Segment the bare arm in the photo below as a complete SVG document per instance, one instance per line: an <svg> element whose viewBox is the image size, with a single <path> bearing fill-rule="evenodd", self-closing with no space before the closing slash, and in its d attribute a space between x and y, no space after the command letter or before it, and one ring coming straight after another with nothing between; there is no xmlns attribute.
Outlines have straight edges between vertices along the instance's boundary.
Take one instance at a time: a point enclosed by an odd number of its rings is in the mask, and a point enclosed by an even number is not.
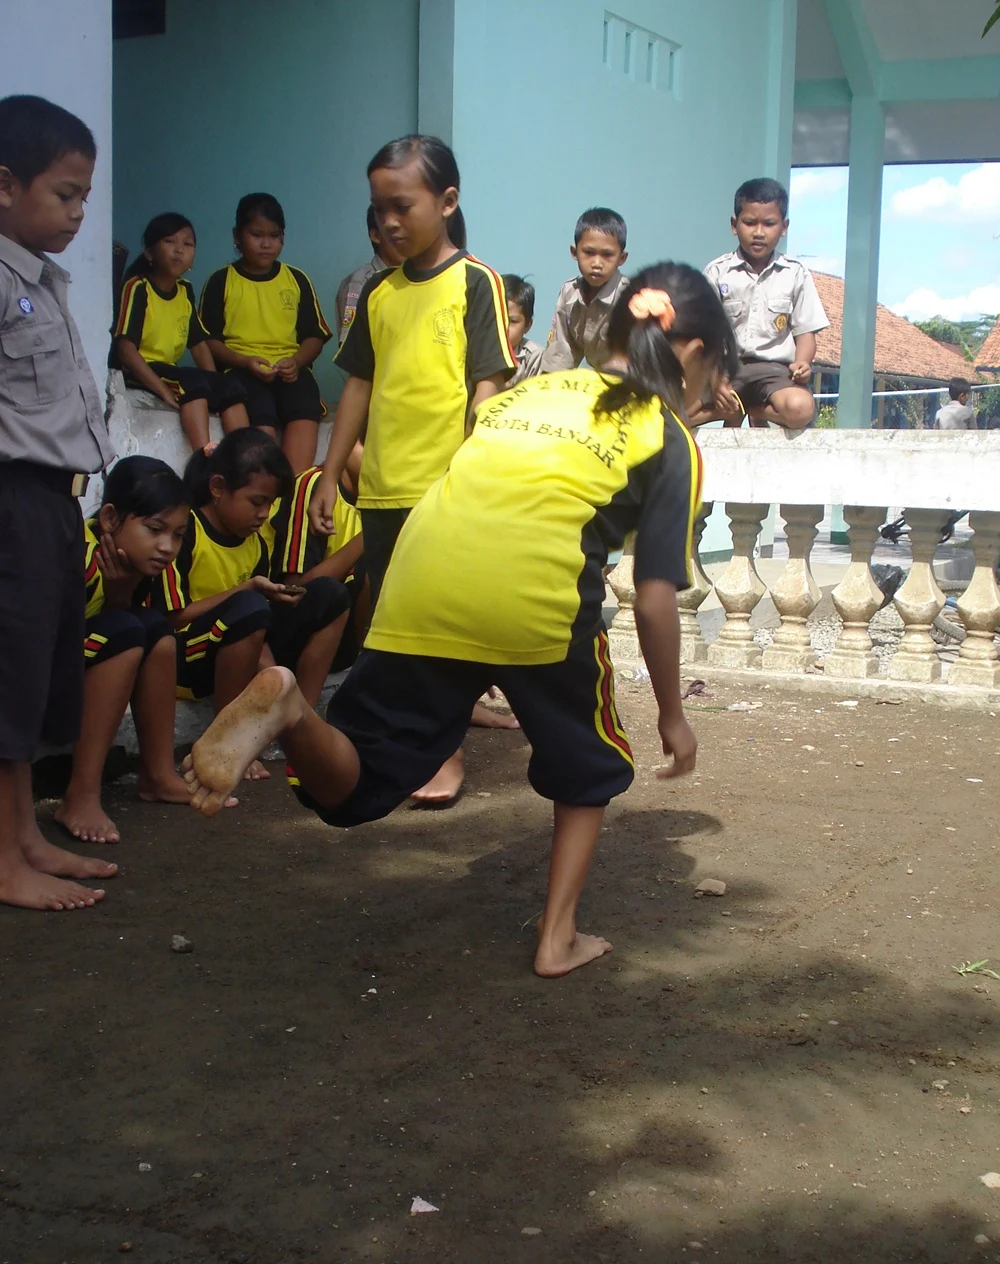
<svg viewBox="0 0 1000 1264"><path fill-rule="evenodd" d="M336 411L330 445L324 462L323 471L314 489L308 512L312 529L323 535L331 535L334 529L333 510L337 494L337 483L362 433L367 417L372 391L372 382L352 376L347 380Z"/></svg>
<svg viewBox="0 0 1000 1264"><path fill-rule="evenodd" d="M695 768L697 742L684 716L680 693L680 631L675 586L663 580L648 580L637 585L635 616L639 642L659 709L658 726L664 753L674 757L673 765L661 775L670 777L684 775Z"/></svg>
<svg viewBox="0 0 1000 1264"><path fill-rule="evenodd" d="M502 389L506 379L504 374L498 373L482 380L477 383L473 393L466 425L466 438L470 434L474 424L476 410L486 400L497 394Z"/></svg>
<svg viewBox="0 0 1000 1264"><path fill-rule="evenodd" d="M812 365L816 355L817 342L815 333L806 333L795 338L795 361L790 367L791 376L796 383L804 385L812 370Z"/></svg>
<svg viewBox="0 0 1000 1264"><path fill-rule="evenodd" d="M216 372L216 365L210 347L209 339L195 343L190 349L192 358L197 367L208 372Z"/></svg>
<svg viewBox="0 0 1000 1264"><path fill-rule="evenodd" d="M363 554L363 537L359 534L332 555L328 557L301 576L288 575L288 578L295 582L306 582L315 578L326 576L344 582Z"/></svg>
<svg viewBox="0 0 1000 1264"><path fill-rule="evenodd" d="M201 616L208 613L236 592L255 590L261 592L269 600L292 605L297 604L300 597L284 593L284 585L276 584L266 577L258 575L233 588L193 602L179 610L165 612L165 617L173 630L178 631L186 627Z"/></svg>
<svg viewBox="0 0 1000 1264"><path fill-rule="evenodd" d="M145 361L139 353L137 346L129 339L120 336L117 341L117 349L120 362L129 375L144 388L163 400L168 406L174 409L178 407L177 395L155 372Z"/></svg>

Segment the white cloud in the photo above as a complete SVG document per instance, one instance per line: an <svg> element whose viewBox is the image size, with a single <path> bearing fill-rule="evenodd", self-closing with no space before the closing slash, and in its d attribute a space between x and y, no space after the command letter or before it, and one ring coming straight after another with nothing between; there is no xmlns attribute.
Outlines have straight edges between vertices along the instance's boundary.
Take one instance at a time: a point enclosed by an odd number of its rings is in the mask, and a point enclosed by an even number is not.
<svg viewBox="0 0 1000 1264"><path fill-rule="evenodd" d="M1000 220L1000 163L982 164L954 181L936 175L923 183L894 193L890 201L891 212L898 218L971 222L989 220Z"/></svg>
<svg viewBox="0 0 1000 1264"><path fill-rule="evenodd" d="M1000 313L1000 284L995 283L976 287L967 294L949 298L943 297L931 288L917 288L900 302L890 306L892 311L911 320L924 320L940 315L952 320L972 319L984 314Z"/></svg>
<svg viewBox="0 0 1000 1264"><path fill-rule="evenodd" d="M790 179L790 197L794 199L815 196L827 196L839 192L847 186L847 170L843 168L814 168L794 171Z"/></svg>

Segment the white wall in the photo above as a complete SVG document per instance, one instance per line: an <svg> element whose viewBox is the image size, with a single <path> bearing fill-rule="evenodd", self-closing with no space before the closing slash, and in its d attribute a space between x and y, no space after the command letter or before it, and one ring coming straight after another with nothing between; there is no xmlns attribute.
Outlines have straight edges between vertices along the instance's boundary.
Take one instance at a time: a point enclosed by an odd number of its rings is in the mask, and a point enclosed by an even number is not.
<svg viewBox="0 0 1000 1264"><path fill-rule="evenodd" d="M112 103L112 61L111 0L0 0L0 49L3 61L0 95L29 94L43 96L80 116L93 132L99 149L92 192L87 205L85 221L76 239L57 261L73 274L69 303L82 335L93 372L100 386L104 384L112 313L111 199L112 179L111 111Z"/></svg>

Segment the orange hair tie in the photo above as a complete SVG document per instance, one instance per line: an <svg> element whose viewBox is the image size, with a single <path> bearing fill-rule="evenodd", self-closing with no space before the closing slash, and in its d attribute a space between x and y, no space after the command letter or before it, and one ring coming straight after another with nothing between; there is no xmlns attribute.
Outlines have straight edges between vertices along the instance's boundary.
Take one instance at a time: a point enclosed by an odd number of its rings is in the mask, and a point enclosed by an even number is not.
<svg viewBox="0 0 1000 1264"><path fill-rule="evenodd" d="M670 331L675 319L676 313L669 295L665 291L645 288L633 295L628 304L629 310L636 320L655 319L665 333Z"/></svg>

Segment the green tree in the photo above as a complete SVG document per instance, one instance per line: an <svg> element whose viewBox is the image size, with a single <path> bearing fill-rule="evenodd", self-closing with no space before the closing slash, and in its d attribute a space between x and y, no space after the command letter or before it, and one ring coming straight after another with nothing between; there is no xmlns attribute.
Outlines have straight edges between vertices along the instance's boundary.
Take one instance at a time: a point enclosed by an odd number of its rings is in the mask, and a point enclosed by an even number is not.
<svg viewBox="0 0 1000 1264"><path fill-rule="evenodd" d="M984 314L976 318L963 321L952 321L940 315L935 316L927 320L913 322L917 328L938 342L948 344L961 346L967 360L972 361L996 321L996 316Z"/></svg>

